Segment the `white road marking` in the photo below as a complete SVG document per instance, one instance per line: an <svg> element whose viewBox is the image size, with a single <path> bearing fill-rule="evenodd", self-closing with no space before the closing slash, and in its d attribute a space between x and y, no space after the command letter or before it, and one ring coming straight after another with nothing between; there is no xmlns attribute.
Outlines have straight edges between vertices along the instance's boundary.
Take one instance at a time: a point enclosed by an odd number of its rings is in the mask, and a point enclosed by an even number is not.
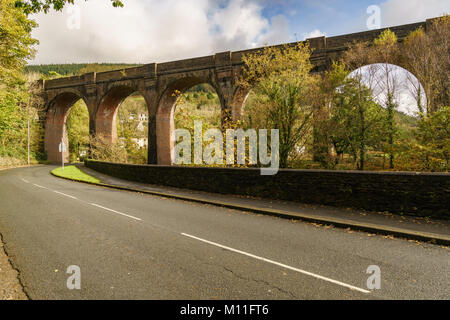
<svg viewBox="0 0 450 320"><path fill-rule="evenodd" d="M21 178L22 181L26 183L29 183L29 181L25 180L27 179Z"/></svg>
<svg viewBox="0 0 450 320"><path fill-rule="evenodd" d="M364 293L371 293L370 291L354 286L345 283L329 278L322 276L300 269L287 265L268 259L261 257L239 250L228 247L217 243L200 238L184 233L180 233L184 236L212 245L237 253L259 260L285 268L294 271L316 278L322 280L336 284L354 290Z"/></svg>
<svg viewBox="0 0 450 320"><path fill-rule="evenodd" d="M61 195L77 200L79 199L75 197L61 192L53 190L53 192L54 192Z"/></svg>
<svg viewBox="0 0 450 320"><path fill-rule="evenodd" d="M37 184L33 184L34 186L44 189L49 189L47 187L41 186Z"/></svg>
<svg viewBox="0 0 450 320"><path fill-rule="evenodd" d="M103 206L94 203L90 203L90 205L109 211L126 217L139 221L142 221L142 219L126 214L120 212ZM74 199L82 202L86 202L73 196L54 190L52 190L46 187L38 185L39 184L33 184L34 186L52 191L55 193Z"/></svg>
<svg viewBox="0 0 450 320"><path fill-rule="evenodd" d="M140 221L142 221L142 219L126 214L119 212L115 210L104 207L100 205L94 203L90 203L91 205L108 211L124 216Z"/></svg>

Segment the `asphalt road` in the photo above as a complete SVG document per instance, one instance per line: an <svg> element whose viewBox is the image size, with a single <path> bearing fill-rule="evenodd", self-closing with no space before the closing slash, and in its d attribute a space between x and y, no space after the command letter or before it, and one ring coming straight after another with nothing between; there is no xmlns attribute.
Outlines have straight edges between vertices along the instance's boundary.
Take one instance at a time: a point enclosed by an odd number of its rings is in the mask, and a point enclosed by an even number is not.
<svg viewBox="0 0 450 320"><path fill-rule="evenodd" d="M450 250L440 246L321 226L246 213L217 207L87 185L55 178L48 173L54 167L43 166L0 171L0 230L14 266L20 271L20 278L26 292L33 299L450 299ZM67 267L79 266L81 273L81 290L67 289ZM377 265L381 272L381 289L367 288L367 267Z"/></svg>

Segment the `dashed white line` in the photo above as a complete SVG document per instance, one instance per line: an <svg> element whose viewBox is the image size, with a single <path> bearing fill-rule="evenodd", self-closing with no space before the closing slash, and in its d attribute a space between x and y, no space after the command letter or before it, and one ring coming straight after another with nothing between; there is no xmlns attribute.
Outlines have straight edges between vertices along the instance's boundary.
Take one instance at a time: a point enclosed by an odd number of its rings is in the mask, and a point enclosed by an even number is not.
<svg viewBox="0 0 450 320"><path fill-rule="evenodd" d="M49 189L47 187L41 186L37 184L33 184L34 186L44 189Z"/></svg>
<svg viewBox="0 0 450 320"><path fill-rule="evenodd" d="M77 200L79 199L75 197L61 192L53 190L53 192L59 194L73 199Z"/></svg>
<svg viewBox="0 0 450 320"><path fill-rule="evenodd" d="M115 210L104 207L100 205L93 203L89 203L93 206L109 211L126 217L140 221L142 221L142 219L126 214L119 212Z"/></svg>
<svg viewBox="0 0 450 320"><path fill-rule="evenodd" d="M191 235L185 233L181 233L181 235L221 248L226 250L244 255L252 258L272 264L287 269L310 276L315 278L335 284L354 290L367 294L371 292L370 291L342 282L310 272L297 268L284 264L243 251L226 246L204 239ZM142 219L108 208L94 203L90 203L90 205L133 219L138 221L142 221ZM58 191L50 190L56 193L76 200L80 200L73 196ZM32 184L35 186L44 189L51 190L46 187L36 184ZM23 182L29 183L28 181L22 178Z"/></svg>
<svg viewBox="0 0 450 320"><path fill-rule="evenodd" d="M90 205L118 214L124 216L138 221L142 221L142 219L114 210L100 205L94 203L90 203ZM77 197L73 196L54 190L52 190L48 188L37 184L33 184L34 186L51 191L53 191L53 192L70 198L84 202L86 202L82 200L79 200ZM24 179L21 179L25 181L24 182L28 183L29 182Z"/></svg>
<svg viewBox="0 0 450 320"><path fill-rule="evenodd" d="M291 270L297 272L316 278L322 280L335 284L354 290L367 294L371 292L370 291L354 286L332 279L300 269L287 265L268 259L258 256L239 250L229 247L210 241L190 235L185 233L180 233L184 236L215 246L219 247L223 249L237 253L259 260Z"/></svg>
<svg viewBox="0 0 450 320"><path fill-rule="evenodd" d="M29 181L25 180L27 179L21 178L22 181L26 183L29 183Z"/></svg>

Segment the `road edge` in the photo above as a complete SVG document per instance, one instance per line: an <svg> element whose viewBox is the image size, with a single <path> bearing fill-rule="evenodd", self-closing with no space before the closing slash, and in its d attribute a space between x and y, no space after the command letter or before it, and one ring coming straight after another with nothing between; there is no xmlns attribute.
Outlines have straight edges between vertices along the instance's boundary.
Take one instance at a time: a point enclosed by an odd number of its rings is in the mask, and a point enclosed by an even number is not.
<svg viewBox="0 0 450 320"><path fill-rule="evenodd" d="M50 174L58 178L76 182L114 189L152 195L198 203L212 205L225 208L272 216L285 219L302 221L326 225L330 225L341 228L378 234L381 235L394 236L411 240L426 242L439 245L450 246L450 237L446 237L442 235L431 233L414 231L403 229L366 223L357 223L348 220L335 218L319 218L315 216L305 214L301 214L288 211L273 209L254 207L246 205L241 205L220 201L204 199L197 197L184 196L161 192L145 190L100 183L89 182L65 177L57 175L50 171Z"/></svg>
<svg viewBox="0 0 450 320"><path fill-rule="evenodd" d="M42 166L46 165L44 164L33 164L31 165L14 166L10 167L0 167L0 171L13 170L13 169L28 168Z"/></svg>
<svg viewBox="0 0 450 320"><path fill-rule="evenodd" d="M7 265L6 270L1 270L1 273L6 274L9 272L13 272L15 276L11 276L12 286L7 286L6 288L5 297L0 296L0 300L4 299L8 294L10 296L5 300L31 300L26 290L21 278L21 272L14 264L8 253L4 239L2 234L0 231L0 255Z"/></svg>
<svg viewBox="0 0 450 320"><path fill-rule="evenodd" d="M15 273L14 279L14 283L13 285L17 288L21 288L16 291L12 290L14 292L9 292L13 298L12 300L32 300L26 290L21 278L21 271L16 267L9 254L7 249L3 234L0 229L0 254L8 265L6 270L2 270L2 272L7 273L11 271ZM35 167L44 165L42 164L34 164L28 165L23 165L7 167L0 167L0 171L12 170L17 169Z"/></svg>

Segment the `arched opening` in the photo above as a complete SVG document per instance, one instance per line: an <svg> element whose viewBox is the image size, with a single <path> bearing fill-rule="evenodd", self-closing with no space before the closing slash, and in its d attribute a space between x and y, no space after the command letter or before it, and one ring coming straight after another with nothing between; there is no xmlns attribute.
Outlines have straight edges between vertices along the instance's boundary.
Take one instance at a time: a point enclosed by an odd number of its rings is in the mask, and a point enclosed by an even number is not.
<svg viewBox="0 0 450 320"><path fill-rule="evenodd" d="M175 122L175 129L187 129L193 131L194 121L202 121L204 130L212 128L220 128L221 124L221 106L219 98L215 90L211 85L204 83L192 87L179 97L175 106L174 120Z"/></svg>
<svg viewBox="0 0 450 320"><path fill-rule="evenodd" d="M50 104L47 114L45 132L45 149L49 162L57 163L82 160L78 158L87 155L89 142L89 112L85 102L81 95L76 92L66 92L57 96ZM66 152L60 152L60 145L63 141L66 147ZM74 110L68 122L69 113Z"/></svg>
<svg viewBox="0 0 450 320"><path fill-rule="evenodd" d="M376 170L408 169L409 163L407 157L410 152L410 148L415 144L415 133L421 118L426 112L427 99L423 87L414 75L402 67L387 63L376 63L361 67L350 73L342 86L338 87L331 111L330 120L330 131L327 136L332 140L331 155L335 160L336 168L343 169Z"/></svg>
<svg viewBox="0 0 450 320"><path fill-rule="evenodd" d="M118 141L119 145L125 148L127 156L127 163L138 164L147 164L148 150L148 126L149 114L146 102L143 96L136 92L134 92L121 103L119 107L116 122Z"/></svg>
<svg viewBox="0 0 450 320"><path fill-rule="evenodd" d="M427 113L427 99L424 88L418 79L409 71L399 66L388 63L375 63L358 68L349 74L349 77L356 78L360 78L362 83L371 89L374 97L375 101L385 108L390 103L396 104L397 111L410 116L415 117L420 113Z"/></svg>
<svg viewBox="0 0 450 320"><path fill-rule="evenodd" d="M93 157L105 161L138 164L146 164L148 155L149 137L148 131L149 113L147 102L144 97L135 88L124 86L119 86L110 90L101 101L96 114L95 124L96 128L96 136L93 140Z"/></svg>
<svg viewBox="0 0 450 320"><path fill-rule="evenodd" d="M193 77L179 80L172 83L161 97L157 114L158 157L158 164L169 165L173 165L175 158L174 152L175 142L175 129L187 129L193 138L194 126L194 121L202 121L202 125L203 131L213 128L220 128L223 114L220 99L215 88L204 79Z"/></svg>
<svg viewBox="0 0 450 320"><path fill-rule="evenodd" d="M68 146L69 158L69 163L76 163L83 162L89 155L90 143L89 120L89 111L84 101L80 99L69 109L66 124Z"/></svg>
<svg viewBox="0 0 450 320"><path fill-rule="evenodd" d="M194 127L195 122L202 124L200 125L202 137L206 131L210 129L220 129L222 125L222 113L220 100L214 88L210 85L206 83L203 83L190 88L184 93L180 95L175 106L174 119L175 125L175 129L185 129L189 131L192 138L195 136ZM210 141L202 138L202 143L203 149ZM194 148L191 148L191 152L190 159L194 159Z"/></svg>

